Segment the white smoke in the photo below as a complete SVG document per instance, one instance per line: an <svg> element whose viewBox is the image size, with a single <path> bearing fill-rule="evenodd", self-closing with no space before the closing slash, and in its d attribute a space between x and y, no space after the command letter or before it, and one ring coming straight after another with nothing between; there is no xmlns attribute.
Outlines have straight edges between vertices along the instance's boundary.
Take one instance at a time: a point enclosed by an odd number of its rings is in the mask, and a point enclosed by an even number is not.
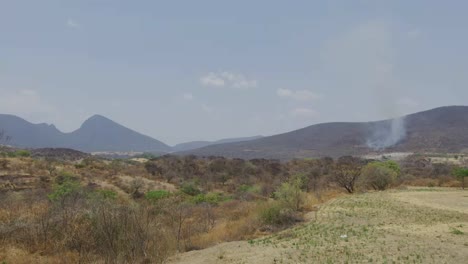
<svg viewBox="0 0 468 264"><path fill-rule="evenodd" d="M371 20L358 25L354 25L347 31L330 42L323 54L325 74L330 74L330 80L335 76L339 76L337 86L346 86L353 93L345 94L352 97L360 93L376 106L374 118L393 118L386 121L370 123L364 141L368 147L375 149L383 149L391 147L405 139L406 135L405 118L395 118L403 114L399 100L402 95L408 95L396 68L399 64L397 60L401 57L398 53L398 29L391 23L381 20Z"/></svg>
<svg viewBox="0 0 468 264"><path fill-rule="evenodd" d="M399 117L391 120L374 123L371 131L370 136L366 143L368 147L376 150L380 150L391 147L397 144L403 140L406 136L406 132L405 117Z"/></svg>

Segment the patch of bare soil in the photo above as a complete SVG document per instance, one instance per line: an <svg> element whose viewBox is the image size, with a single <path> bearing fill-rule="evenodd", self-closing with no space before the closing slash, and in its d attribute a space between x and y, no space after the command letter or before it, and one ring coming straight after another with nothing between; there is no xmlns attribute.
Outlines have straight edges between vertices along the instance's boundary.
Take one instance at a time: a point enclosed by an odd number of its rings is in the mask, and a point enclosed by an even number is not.
<svg viewBox="0 0 468 264"><path fill-rule="evenodd" d="M241 264L242 263L275 263L275 261L280 259L282 254L286 253L288 249L280 249L273 247L262 247L261 249L254 247L245 241L238 241L236 242L229 242L220 244L214 247L198 251L193 251L178 255L169 260L169 263L206 264L229 263Z"/></svg>

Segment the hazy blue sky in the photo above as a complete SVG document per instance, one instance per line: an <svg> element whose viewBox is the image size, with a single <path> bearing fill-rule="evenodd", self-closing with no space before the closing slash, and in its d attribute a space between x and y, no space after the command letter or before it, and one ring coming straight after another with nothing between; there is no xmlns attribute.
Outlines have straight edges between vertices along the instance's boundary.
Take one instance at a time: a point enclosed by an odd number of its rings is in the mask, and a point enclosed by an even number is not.
<svg viewBox="0 0 468 264"><path fill-rule="evenodd" d="M29 121L53 123L62 131L73 131L92 114L101 114L131 128L171 144L192 140L275 134L322 122L337 121L363 121L379 119L445 105L468 104L468 1L385 1L381 0L355 1L276 1L272 0L256 1L187 0L183 1L55 0L0 0L0 113L16 114Z"/></svg>

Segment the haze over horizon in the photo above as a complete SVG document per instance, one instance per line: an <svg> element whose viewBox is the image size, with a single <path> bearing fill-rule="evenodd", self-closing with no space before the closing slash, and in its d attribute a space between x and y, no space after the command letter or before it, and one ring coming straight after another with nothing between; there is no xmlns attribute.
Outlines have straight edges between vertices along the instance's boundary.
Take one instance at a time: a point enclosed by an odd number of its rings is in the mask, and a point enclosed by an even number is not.
<svg viewBox="0 0 468 264"><path fill-rule="evenodd" d="M101 0L63 1L54 0L34 1L19 0L15 1L0 1L0 113L17 115L34 123L53 123L60 131L69 132L75 130L92 115L99 114L130 128L171 145L192 140L205 140L281 133L318 123L337 121L362 121L379 120L447 105L468 105L468 51L468 38L464 32L468 19L465 15L468 5L465 1L455 1L442 5L437 1L326 1L320 2L298 1L293 4L283 1L240 1L232 2L206 1L181 2L143 1L138 2Z"/></svg>

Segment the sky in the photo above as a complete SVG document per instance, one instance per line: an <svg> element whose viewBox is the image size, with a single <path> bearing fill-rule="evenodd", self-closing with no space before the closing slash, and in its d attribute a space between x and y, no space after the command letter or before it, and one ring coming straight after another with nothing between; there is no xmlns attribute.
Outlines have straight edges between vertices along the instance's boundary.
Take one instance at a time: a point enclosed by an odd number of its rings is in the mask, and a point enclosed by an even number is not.
<svg viewBox="0 0 468 264"><path fill-rule="evenodd" d="M171 145L191 140L214 140L223 138L278 134L323 122L346 121L368 121L388 118L446 105L468 105L468 2L428 0L400 1L370 0L340 1L212 0L182 1L137 0L0 0L0 113L17 115L33 123L54 123L61 131L71 132L92 115L101 114L121 124Z"/></svg>

